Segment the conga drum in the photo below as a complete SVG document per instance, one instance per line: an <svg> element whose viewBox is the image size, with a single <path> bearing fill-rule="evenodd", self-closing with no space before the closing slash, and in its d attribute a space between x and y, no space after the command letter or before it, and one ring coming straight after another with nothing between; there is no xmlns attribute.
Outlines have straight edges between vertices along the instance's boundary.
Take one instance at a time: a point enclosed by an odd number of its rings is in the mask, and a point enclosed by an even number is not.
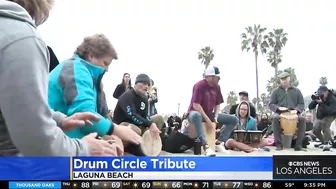
<svg viewBox="0 0 336 189"><path fill-rule="evenodd" d="M144 133L142 136L142 143L138 145L132 143L128 144L125 150L125 152L127 152L133 155L138 156L157 156L161 153L162 147L162 141L160 136L158 139L153 139L151 132L148 130L144 132Z"/></svg>
<svg viewBox="0 0 336 189"><path fill-rule="evenodd" d="M297 116L296 112L285 112L280 114L280 125L283 131L283 134L286 135L295 135L296 133L298 118L298 114Z"/></svg>
<svg viewBox="0 0 336 189"><path fill-rule="evenodd" d="M234 138L237 142L246 143L248 142L248 139L246 130L235 130L234 133Z"/></svg>
<svg viewBox="0 0 336 189"><path fill-rule="evenodd" d="M263 136L262 131L248 131L247 135L248 135L249 144L250 143L257 143L261 142L262 136L262 134Z"/></svg>

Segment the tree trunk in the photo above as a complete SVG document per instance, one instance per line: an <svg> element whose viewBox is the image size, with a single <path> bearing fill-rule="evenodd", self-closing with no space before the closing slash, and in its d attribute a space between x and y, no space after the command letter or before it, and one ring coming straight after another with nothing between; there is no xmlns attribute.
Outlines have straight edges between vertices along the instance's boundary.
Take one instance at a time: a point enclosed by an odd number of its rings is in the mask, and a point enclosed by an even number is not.
<svg viewBox="0 0 336 189"><path fill-rule="evenodd" d="M277 84L278 81L278 53L279 52L275 51L275 67L274 65L275 73L275 80Z"/></svg>
<svg viewBox="0 0 336 189"><path fill-rule="evenodd" d="M260 98L259 100L259 87L258 72L258 63L257 58L258 60L258 55L256 51L255 56L255 63L256 79L256 91L257 95L256 99L257 97L256 101L257 100L256 104L257 104L256 108L256 112L258 112L258 107Z"/></svg>

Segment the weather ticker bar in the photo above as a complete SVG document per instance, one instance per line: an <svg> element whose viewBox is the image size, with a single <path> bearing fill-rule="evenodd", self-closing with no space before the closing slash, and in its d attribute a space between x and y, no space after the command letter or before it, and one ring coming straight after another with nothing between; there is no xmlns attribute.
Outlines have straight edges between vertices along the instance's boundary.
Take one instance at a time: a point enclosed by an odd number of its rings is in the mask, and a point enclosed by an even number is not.
<svg viewBox="0 0 336 189"><path fill-rule="evenodd" d="M171 189L169 188L178 189L212 189L210 188L219 189L272 189L295 188L330 188L334 189L336 186L336 181L310 181L305 181L13 181L7 182L3 181L1 184L10 189L15 189L26 188L24 189L32 188L67 189Z"/></svg>
<svg viewBox="0 0 336 189"><path fill-rule="evenodd" d="M240 181L177 181L68 181L66 182L62 182L62 189L100 189L104 188L109 189L172 189L170 188L177 189L236 189L272 189L295 188L334 188L336 187L336 181Z"/></svg>

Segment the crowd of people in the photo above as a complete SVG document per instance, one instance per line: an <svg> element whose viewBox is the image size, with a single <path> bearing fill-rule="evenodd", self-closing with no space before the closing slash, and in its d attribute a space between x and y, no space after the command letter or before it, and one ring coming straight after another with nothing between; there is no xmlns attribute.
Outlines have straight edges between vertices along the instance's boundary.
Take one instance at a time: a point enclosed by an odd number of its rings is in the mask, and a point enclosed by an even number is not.
<svg viewBox="0 0 336 189"><path fill-rule="evenodd" d="M125 152L137 155L147 143L155 143L162 140L163 149L178 147L182 152L192 147L194 140L199 139L206 156L216 156L216 152L226 152L230 150L239 150L250 152L271 144L269 136L273 133L276 150L283 150L281 134L282 130L279 115L283 112L295 110L298 116L298 125L294 150L299 151L304 150L303 142L306 135L318 138L322 145L331 140L331 135L328 126L335 119L334 112L335 98L326 87L320 87L318 91L318 98L310 103L309 108L313 109L318 104L317 122L310 130L306 130L308 122L302 115L304 111L304 104L303 97L299 89L290 85L290 77L287 72L280 75L281 85L272 93L269 107L273 111L271 122L266 113L258 117L252 103L248 99L248 93L244 91L240 93L240 103L232 107L229 114L220 112L220 105L224 102L219 84L220 72L217 67L210 66L205 70L204 77L194 85L190 105L187 112L181 120L176 114L168 122L168 128L155 106L158 101L158 91L149 75L145 74L138 74L135 78L135 83L132 87L131 76L128 72L124 74L121 83L117 86L113 95L118 101L114 111L108 108L102 79L113 60L118 60L118 54L108 38L102 34L85 37L73 52L69 52L69 59L65 60L60 63L51 48L46 45L38 32L38 26L47 20L53 1L45 0L8 0L0 2L0 114L0 156L122 156ZM266 137L256 143L246 144L236 140L232 135L235 130L262 131ZM217 134L215 143L216 149L211 148L203 127ZM167 136L175 136L172 141L167 143ZM268 130L272 124L272 131Z"/></svg>

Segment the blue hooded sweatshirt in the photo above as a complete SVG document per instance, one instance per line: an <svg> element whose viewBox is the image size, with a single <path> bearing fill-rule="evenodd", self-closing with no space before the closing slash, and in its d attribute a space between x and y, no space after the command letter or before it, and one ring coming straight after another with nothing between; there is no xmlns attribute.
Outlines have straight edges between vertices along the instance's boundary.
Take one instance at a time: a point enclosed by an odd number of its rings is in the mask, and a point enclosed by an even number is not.
<svg viewBox="0 0 336 189"><path fill-rule="evenodd" d="M112 134L113 130L113 123L98 113L99 107L99 93L103 91L100 87L101 80L105 72L103 68L94 65L76 55L60 64L50 73L49 78L48 98L50 107L56 111L58 111L70 116L78 112L90 112L100 117L100 121L96 122L93 122L93 126L86 126L77 128L71 131L64 131L70 138L81 138L96 131L100 137L108 134Z"/></svg>
<svg viewBox="0 0 336 189"><path fill-rule="evenodd" d="M237 107L236 112L236 116L239 120L238 124L238 128L236 129L241 130L257 130L257 126L256 121L253 117L250 116L250 106L248 102L242 101L244 102L239 103L239 105ZM242 104L246 104L248 108L247 117L247 118L246 122L242 123L239 115L239 111L240 107Z"/></svg>

